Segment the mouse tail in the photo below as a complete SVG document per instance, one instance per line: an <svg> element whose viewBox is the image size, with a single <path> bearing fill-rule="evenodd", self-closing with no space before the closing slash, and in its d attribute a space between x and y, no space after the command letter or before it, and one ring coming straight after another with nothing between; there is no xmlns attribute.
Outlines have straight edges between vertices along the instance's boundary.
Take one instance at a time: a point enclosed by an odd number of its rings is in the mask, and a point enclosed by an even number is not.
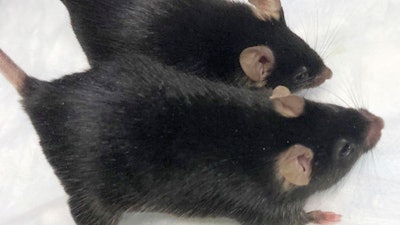
<svg viewBox="0 0 400 225"><path fill-rule="evenodd" d="M1 48L0 51L0 73L2 73L5 77L14 87L22 97L29 95L33 90L36 90L39 85L43 82L29 76L17 65L14 62Z"/></svg>

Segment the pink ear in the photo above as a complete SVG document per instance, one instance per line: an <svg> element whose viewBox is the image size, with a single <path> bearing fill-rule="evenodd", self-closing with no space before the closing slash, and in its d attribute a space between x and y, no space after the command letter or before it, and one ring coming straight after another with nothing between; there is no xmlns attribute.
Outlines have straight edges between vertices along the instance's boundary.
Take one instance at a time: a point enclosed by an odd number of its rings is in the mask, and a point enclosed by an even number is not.
<svg viewBox="0 0 400 225"><path fill-rule="evenodd" d="M280 154L277 158L276 170L278 179L283 177L284 181L284 189L288 189L289 187L294 185L297 186L304 186L309 184L311 177L312 167L311 163L313 158L313 152L308 148L302 145L297 144L292 146L285 151Z"/></svg>
<svg viewBox="0 0 400 225"><path fill-rule="evenodd" d="M273 104L274 108L274 110L282 116L289 118L294 118L300 116L304 111L305 103L305 99L302 97L294 95L291 95L289 89L283 86L278 86L273 90L273 94L270 98Z"/></svg>
<svg viewBox="0 0 400 225"><path fill-rule="evenodd" d="M275 58L273 54L271 49L266 46L255 46L244 49L240 55L240 64L243 70L249 79L253 81L258 82L264 81L267 76L270 75L275 64Z"/></svg>
<svg viewBox="0 0 400 225"><path fill-rule="evenodd" d="M274 99L283 97L287 97L287 96L291 95L291 93L289 89L287 87L279 85L280 86L275 87L273 91L272 96L271 95L270 99Z"/></svg>
<svg viewBox="0 0 400 225"><path fill-rule="evenodd" d="M273 18L277 20L279 20L281 16L281 4L280 0L249 0L248 2L256 7L255 8L255 13L260 19L267 20Z"/></svg>

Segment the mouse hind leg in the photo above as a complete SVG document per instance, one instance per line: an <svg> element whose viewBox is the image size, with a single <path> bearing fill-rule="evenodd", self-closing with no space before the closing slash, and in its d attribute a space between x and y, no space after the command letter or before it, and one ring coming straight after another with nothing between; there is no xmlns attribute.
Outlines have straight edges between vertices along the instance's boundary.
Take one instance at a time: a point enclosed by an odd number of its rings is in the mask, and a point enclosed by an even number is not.
<svg viewBox="0 0 400 225"><path fill-rule="evenodd" d="M70 197L69 201L69 205L72 216L75 221L77 225L117 225L121 216L121 212L103 207L101 204L95 202L95 201L91 200L86 196L79 196L75 195Z"/></svg>

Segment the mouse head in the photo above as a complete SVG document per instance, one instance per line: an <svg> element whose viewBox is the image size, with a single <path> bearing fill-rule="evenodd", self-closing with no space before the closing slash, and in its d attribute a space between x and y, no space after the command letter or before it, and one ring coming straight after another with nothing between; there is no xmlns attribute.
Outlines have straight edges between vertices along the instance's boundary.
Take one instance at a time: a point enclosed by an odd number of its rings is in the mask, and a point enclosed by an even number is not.
<svg viewBox="0 0 400 225"><path fill-rule="evenodd" d="M255 86L259 87L264 86L273 88L279 85L287 86L291 91L317 86L321 84L327 79L331 78L332 74L331 70L325 66L320 56L312 49L299 37L288 28L285 21L283 11L279 0L249 0L250 6L255 20L253 26L248 26L243 29L249 29L250 37L245 37L249 41L242 51L239 59L241 67L246 75L246 84L250 86ZM254 27L258 27L258 31L254 33Z"/></svg>
<svg viewBox="0 0 400 225"><path fill-rule="evenodd" d="M359 110L328 104L318 103L304 99L303 97L292 95L287 88L279 86L273 92L271 98L272 106L278 117L271 120L268 130L264 132L269 148L269 153L273 152L274 156L266 155L255 160L257 168L267 164L271 158L275 159L271 169L260 170L257 179L265 181L265 185L273 179L277 180L278 189L286 197L290 196L297 199L304 197L305 198L319 190L326 189L340 180L352 167L362 154L373 148L380 138L383 127L383 120L364 109ZM273 171L271 175L267 175L263 178L268 171Z"/></svg>
<svg viewBox="0 0 400 225"><path fill-rule="evenodd" d="M298 183L285 179L288 190L292 188L301 187L297 191L310 194L318 190L322 190L328 188L340 180L352 167L362 154L366 153L376 145L381 136L381 132L384 126L383 120L364 109L358 109L345 108L335 105L318 103L307 101L303 115L295 119L297 126L300 130L296 131L297 135L292 142L296 144L284 151L278 158L278 170L284 168L282 162L285 157L292 156L297 157L294 162L297 166L298 171L305 179ZM283 173L280 174L284 177Z"/></svg>

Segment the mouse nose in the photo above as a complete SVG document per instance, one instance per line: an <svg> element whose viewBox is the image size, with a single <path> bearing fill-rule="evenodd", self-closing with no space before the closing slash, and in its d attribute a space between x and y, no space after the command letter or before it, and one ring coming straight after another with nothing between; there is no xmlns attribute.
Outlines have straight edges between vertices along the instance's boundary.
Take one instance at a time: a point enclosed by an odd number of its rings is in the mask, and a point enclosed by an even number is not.
<svg viewBox="0 0 400 225"><path fill-rule="evenodd" d="M321 72L318 74L316 76L313 80L311 87L315 87L320 85L325 82L325 80L332 78L332 72L328 67L324 66Z"/></svg>
<svg viewBox="0 0 400 225"><path fill-rule="evenodd" d="M372 148L376 145L380 138L382 133L382 129L384 128L384 123L383 119L375 115L364 109L359 110L361 113L366 119L369 123L369 129L366 136L365 143L368 149Z"/></svg>

